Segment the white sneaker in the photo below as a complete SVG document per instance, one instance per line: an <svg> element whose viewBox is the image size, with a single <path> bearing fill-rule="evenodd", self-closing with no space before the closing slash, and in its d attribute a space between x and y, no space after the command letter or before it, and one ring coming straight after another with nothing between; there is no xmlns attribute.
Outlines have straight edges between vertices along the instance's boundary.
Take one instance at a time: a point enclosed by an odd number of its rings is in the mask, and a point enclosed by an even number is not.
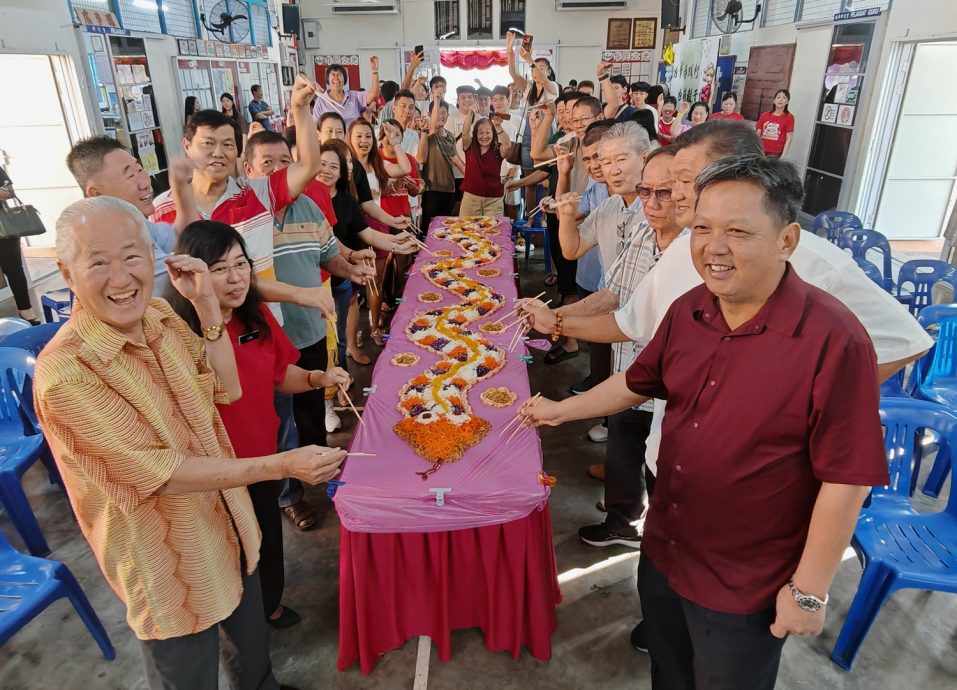
<svg viewBox="0 0 957 690"><path fill-rule="evenodd" d="M333 408L334 408L334 401L328 398L325 402L325 428L328 433L332 433L342 427L342 423L340 418Z"/></svg>
<svg viewBox="0 0 957 690"><path fill-rule="evenodd" d="M608 427L603 423L596 425L589 430L587 434L589 440L595 443L603 443L607 441L608 435Z"/></svg>

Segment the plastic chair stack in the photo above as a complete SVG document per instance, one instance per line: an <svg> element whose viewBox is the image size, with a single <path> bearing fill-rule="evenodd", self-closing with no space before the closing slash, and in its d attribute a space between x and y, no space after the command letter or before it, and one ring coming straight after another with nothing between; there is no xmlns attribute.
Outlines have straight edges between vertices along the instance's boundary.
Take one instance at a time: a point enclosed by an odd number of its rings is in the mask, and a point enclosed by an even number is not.
<svg viewBox="0 0 957 690"><path fill-rule="evenodd" d="M838 247L850 251L851 255L868 276L875 280L875 275L870 268L878 269L877 274L881 279L874 281L890 293L894 289L894 284L892 273L892 255L890 243L883 234L874 230L852 228L843 231L838 242ZM869 251L878 251L881 255L881 261L879 266L868 259L867 255Z"/></svg>
<svg viewBox="0 0 957 690"><path fill-rule="evenodd" d="M68 598L108 661L115 659L115 651L107 633L86 596L70 570L61 562L24 555L15 550L0 532L0 646L4 643L52 603L63 597Z"/></svg>
<svg viewBox="0 0 957 690"><path fill-rule="evenodd" d="M905 262L899 270L895 296L914 316L918 315L923 308L933 303L933 290L936 285L942 283L950 287L953 292L952 301L957 297L957 268L943 261L930 259L916 259ZM906 293L907 286L910 286L911 293Z"/></svg>
<svg viewBox="0 0 957 690"><path fill-rule="evenodd" d="M825 238L832 243L837 244L842 234L845 230L854 228L859 229L863 228L862 222L854 213L833 210L823 212L817 215L813 222L812 231L816 234Z"/></svg>
<svg viewBox="0 0 957 690"><path fill-rule="evenodd" d="M544 223L544 212L540 211L527 220L521 219L513 222L512 227L512 235L516 237L519 233L525 240L524 257L524 265L527 270L529 264L532 239L537 235L542 237L542 244L543 248L546 273L551 273L552 269L549 233L546 226L542 224L535 224L537 219L537 223Z"/></svg>
<svg viewBox="0 0 957 690"><path fill-rule="evenodd" d="M71 314L74 295L68 288L52 291L41 296L41 305L45 322L62 321L68 320Z"/></svg>
<svg viewBox="0 0 957 690"><path fill-rule="evenodd" d="M886 429L885 444L891 479L890 485L872 490L870 505L863 509L857 523L852 544L864 568L859 586L830 657L840 667L849 670L864 639L887 598L897 590L908 588L957 593L957 482L952 482L947 507L941 513L917 513L910 504L910 494L921 465L914 449L920 444L926 431L934 431L950 449L957 443L957 415L941 406L924 401L897 398L881 400L881 419Z"/></svg>
<svg viewBox="0 0 957 690"><path fill-rule="evenodd" d="M32 408L32 395L29 400L29 414L25 408L28 404L24 390L27 381L32 381L35 359L27 351L15 348L0 347L0 503L31 553L36 556L44 556L50 553L50 549L41 531L22 486L22 476L38 460L44 463L52 482L62 485L58 470L43 436L37 428Z"/></svg>

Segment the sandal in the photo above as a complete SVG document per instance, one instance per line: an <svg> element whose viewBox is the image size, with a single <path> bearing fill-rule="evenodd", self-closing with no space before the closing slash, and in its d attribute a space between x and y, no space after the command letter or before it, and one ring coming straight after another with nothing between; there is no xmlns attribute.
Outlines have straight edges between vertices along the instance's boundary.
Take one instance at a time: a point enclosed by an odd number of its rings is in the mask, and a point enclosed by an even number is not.
<svg viewBox="0 0 957 690"><path fill-rule="evenodd" d="M552 287L556 285L558 278L556 273L549 273L544 280L544 285L547 287Z"/></svg>
<svg viewBox="0 0 957 690"><path fill-rule="evenodd" d="M301 622L301 616L291 609L281 605L282 612L280 616L274 619L267 617L267 622L273 629L281 629L290 627Z"/></svg>
<svg viewBox="0 0 957 690"><path fill-rule="evenodd" d="M360 365L367 365L371 363L371 358L362 351L353 352L347 350L347 357L351 358L355 362Z"/></svg>
<svg viewBox="0 0 957 690"><path fill-rule="evenodd" d="M364 339L364 334L362 330L363 329L359 329L356 334L356 344L358 348L362 348L365 344Z"/></svg>
<svg viewBox="0 0 957 690"><path fill-rule="evenodd" d="M551 365L559 363L575 357L579 354L579 350L571 351L566 350L563 345L555 345L548 351L544 357L544 364Z"/></svg>
<svg viewBox="0 0 957 690"><path fill-rule="evenodd" d="M296 503L282 508L283 512L293 525L302 531L306 531L314 527L317 521L317 516L312 506L304 500L301 500Z"/></svg>
<svg viewBox="0 0 957 690"><path fill-rule="evenodd" d="M385 343L381 329L376 329L371 332L370 336L373 342L379 347L383 347Z"/></svg>

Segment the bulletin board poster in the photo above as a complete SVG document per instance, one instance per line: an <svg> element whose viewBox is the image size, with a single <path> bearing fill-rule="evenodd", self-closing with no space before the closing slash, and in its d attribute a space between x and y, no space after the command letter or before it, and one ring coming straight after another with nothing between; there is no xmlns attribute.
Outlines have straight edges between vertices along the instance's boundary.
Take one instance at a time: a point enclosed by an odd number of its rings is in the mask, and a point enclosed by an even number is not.
<svg viewBox="0 0 957 690"><path fill-rule="evenodd" d="M347 83L344 87L348 90L359 90L361 87L359 67L359 55L316 55L314 65L316 82L322 86L326 86L326 70L329 65L336 64L340 65L347 71Z"/></svg>
<svg viewBox="0 0 957 690"><path fill-rule="evenodd" d="M675 52L674 69L670 86L670 92L678 101L691 103L700 100L710 104L716 95L715 81L720 38L715 37L683 41L672 46Z"/></svg>
<svg viewBox="0 0 957 690"><path fill-rule="evenodd" d="M612 63L611 75L622 74L630 83L637 81L652 81L652 50L607 50L602 52L602 61Z"/></svg>

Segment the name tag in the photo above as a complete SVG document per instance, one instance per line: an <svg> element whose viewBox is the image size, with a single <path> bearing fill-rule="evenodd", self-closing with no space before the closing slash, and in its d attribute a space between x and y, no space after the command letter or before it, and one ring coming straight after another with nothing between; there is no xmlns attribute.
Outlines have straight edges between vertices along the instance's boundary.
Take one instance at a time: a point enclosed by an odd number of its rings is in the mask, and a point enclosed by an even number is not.
<svg viewBox="0 0 957 690"><path fill-rule="evenodd" d="M238 344L243 345L255 340L257 340L260 336L260 330L256 330L240 335L238 338Z"/></svg>

